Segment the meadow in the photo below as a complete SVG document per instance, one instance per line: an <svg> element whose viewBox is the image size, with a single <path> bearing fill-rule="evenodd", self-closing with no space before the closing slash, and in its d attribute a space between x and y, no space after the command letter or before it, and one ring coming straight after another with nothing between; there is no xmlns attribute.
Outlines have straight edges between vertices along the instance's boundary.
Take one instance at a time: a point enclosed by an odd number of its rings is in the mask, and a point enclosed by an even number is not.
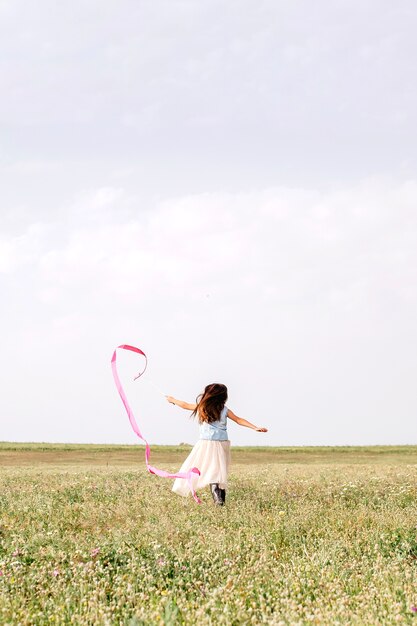
<svg viewBox="0 0 417 626"><path fill-rule="evenodd" d="M319 624L380 625L417 623L417 446L358 448L232 448L232 470L225 508L214 508L208 491L201 492L202 506L171 493L171 481L146 474L141 446L97 446L0 443L0 624L18 625L76 624L81 625L229 625L252 624L285 625ZM153 447L152 463L175 470L188 452L187 447Z"/></svg>

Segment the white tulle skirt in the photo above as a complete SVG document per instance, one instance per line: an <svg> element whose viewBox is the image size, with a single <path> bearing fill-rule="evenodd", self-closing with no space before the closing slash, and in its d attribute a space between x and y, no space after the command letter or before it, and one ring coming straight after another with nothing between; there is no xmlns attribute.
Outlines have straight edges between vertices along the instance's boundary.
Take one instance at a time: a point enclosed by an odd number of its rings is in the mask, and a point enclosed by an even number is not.
<svg viewBox="0 0 417 626"><path fill-rule="evenodd" d="M184 462L179 471L184 473L193 467L197 467L200 471L200 476L195 476L192 480L193 488L198 491L211 483L218 483L221 489L226 489L230 462L230 441L199 440L195 445L189 455ZM171 490L182 496L186 496L191 494L189 487L188 481L183 479L176 479Z"/></svg>

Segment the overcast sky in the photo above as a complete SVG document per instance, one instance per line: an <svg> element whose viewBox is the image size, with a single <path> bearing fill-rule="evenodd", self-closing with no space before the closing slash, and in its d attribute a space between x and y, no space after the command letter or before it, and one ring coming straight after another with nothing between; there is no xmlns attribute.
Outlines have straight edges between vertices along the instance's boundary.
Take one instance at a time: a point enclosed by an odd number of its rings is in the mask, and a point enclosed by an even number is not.
<svg viewBox="0 0 417 626"><path fill-rule="evenodd" d="M266 435L229 425L232 444L417 444L417 160L416 5L414 0L238 0L96 0L61 3L44 0L0 0L0 229L1 350L0 440L21 441L137 443L111 378L110 359L114 346L127 342L142 348L149 356L148 373L134 384L131 379L141 365L137 356L120 353L121 374L142 431L153 443L195 442L199 430L180 409L168 405L156 389L190 401L211 381L229 385L229 408L270 431Z"/></svg>

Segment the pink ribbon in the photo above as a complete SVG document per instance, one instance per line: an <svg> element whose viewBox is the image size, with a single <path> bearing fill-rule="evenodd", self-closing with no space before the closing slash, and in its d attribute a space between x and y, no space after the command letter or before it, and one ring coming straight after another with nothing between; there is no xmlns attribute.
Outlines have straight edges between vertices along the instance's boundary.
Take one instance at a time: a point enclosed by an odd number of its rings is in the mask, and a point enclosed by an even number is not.
<svg viewBox="0 0 417 626"><path fill-rule="evenodd" d="M141 372L136 376L134 380L142 376L146 369L147 365L147 359L146 355L141 349L128 345L119 345L114 351L111 361L112 372L116 386L125 408L132 428L135 433L145 444L145 460L147 469L150 473L161 477L170 478L178 478L187 480L194 500L201 505L201 501L198 497L192 485L192 479L194 475L200 475L199 469L195 467L191 468L188 472L181 472L172 474L164 470L159 469L150 465L150 447L148 443L141 433L132 410L129 404L118 375L116 361L116 353L117 349L129 350L141 355L145 358L145 366Z"/></svg>

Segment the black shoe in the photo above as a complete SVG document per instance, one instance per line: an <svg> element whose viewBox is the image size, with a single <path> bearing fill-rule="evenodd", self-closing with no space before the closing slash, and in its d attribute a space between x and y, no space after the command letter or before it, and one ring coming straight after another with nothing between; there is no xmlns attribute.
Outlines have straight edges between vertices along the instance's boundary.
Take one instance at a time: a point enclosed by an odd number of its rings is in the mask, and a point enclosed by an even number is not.
<svg viewBox="0 0 417 626"><path fill-rule="evenodd" d="M216 505L223 506L224 504L224 499L222 494L222 490L219 488L219 484L217 483L211 483L210 486L213 499L213 500Z"/></svg>
<svg viewBox="0 0 417 626"><path fill-rule="evenodd" d="M226 494L226 490L224 489L220 489L221 496L223 501L223 504L225 504Z"/></svg>

